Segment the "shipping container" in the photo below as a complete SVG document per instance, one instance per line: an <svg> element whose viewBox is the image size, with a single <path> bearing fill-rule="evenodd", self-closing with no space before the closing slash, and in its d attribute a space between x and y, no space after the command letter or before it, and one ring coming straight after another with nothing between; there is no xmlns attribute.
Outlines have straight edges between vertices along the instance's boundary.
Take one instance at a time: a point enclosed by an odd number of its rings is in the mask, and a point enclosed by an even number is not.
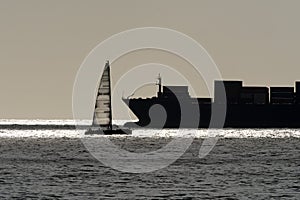
<svg viewBox="0 0 300 200"><path fill-rule="evenodd" d="M220 104L224 104L226 101L227 103L228 104L238 104L240 99L240 93L242 86L242 81L222 81L216 80L218 81L215 81L214 100L214 102ZM225 95L224 93L225 90Z"/></svg>
<svg viewBox="0 0 300 200"><path fill-rule="evenodd" d="M245 104L268 104L269 102L269 89L266 87L242 87L241 90L240 99L240 103Z"/></svg>
<svg viewBox="0 0 300 200"><path fill-rule="evenodd" d="M270 88L271 98L271 103L274 104L293 104L295 101L295 97L294 88L292 87L272 87Z"/></svg>
<svg viewBox="0 0 300 200"><path fill-rule="evenodd" d="M295 96L295 100L297 104L300 104L300 82L299 81L295 83L296 91Z"/></svg>

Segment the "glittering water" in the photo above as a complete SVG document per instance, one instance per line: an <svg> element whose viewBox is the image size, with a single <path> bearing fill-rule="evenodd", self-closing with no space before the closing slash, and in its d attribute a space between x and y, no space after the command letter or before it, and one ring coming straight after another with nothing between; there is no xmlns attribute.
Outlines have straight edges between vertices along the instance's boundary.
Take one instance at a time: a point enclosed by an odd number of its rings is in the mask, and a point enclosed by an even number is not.
<svg viewBox="0 0 300 200"><path fill-rule="evenodd" d="M179 199L286 199L300 199L300 142L299 131L295 129L256 129L224 130L219 133L219 139L214 149L203 159L198 158L199 149L208 132L204 130L197 131L196 135L188 135L190 130L184 130L189 137L195 137L194 141L186 153L176 162L164 169L144 174L133 174L116 171L104 165L91 156L81 141L82 137L86 137L80 131L72 130L20 130L6 129L0 131L0 198L52 198L103 199L107 198L126 199L164 199L168 198ZM173 130L135 130L133 136L111 137L112 142L129 151L138 152L152 151L166 145L177 133Z"/></svg>

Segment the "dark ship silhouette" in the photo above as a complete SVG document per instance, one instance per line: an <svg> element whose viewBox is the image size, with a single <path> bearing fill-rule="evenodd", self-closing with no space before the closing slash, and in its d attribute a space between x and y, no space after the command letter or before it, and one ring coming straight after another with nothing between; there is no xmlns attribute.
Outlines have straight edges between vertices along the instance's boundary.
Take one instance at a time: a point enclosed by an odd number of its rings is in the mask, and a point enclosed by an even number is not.
<svg viewBox="0 0 300 200"><path fill-rule="evenodd" d="M136 122L128 122L124 125L128 127L165 128L205 128L212 127L210 124L212 113L212 106L218 107L226 105L224 128L232 127L233 128L300 128L300 82L296 82L296 92L293 87L255 87L243 86L243 81L229 81L219 80L215 81L214 98L192 98L189 94L187 86L162 86L160 75L158 81L158 89L157 96L150 98L123 98L123 100L140 121ZM163 107L163 109L153 109L152 106L159 108Z"/></svg>

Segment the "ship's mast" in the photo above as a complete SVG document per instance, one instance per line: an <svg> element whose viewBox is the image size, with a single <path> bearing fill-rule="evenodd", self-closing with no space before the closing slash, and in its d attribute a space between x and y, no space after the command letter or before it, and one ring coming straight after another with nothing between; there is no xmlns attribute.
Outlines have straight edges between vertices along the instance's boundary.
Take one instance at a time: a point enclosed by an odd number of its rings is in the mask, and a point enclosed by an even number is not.
<svg viewBox="0 0 300 200"><path fill-rule="evenodd" d="M110 120L108 121L110 121L109 125L109 129L112 130L112 104L111 100L112 102L111 97L111 82L110 69L110 65L108 59L106 65L108 69L108 76L109 82L108 80L109 84L108 83L109 87L109 96L110 100L109 102L110 106L109 104L110 110L110 116L109 114Z"/></svg>
<svg viewBox="0 0 300 200"><path fill-rule="evenodd" d="M159 94L156 96L160 97L162 93L162 84L161 86L162 80L162 78L159 73L158 77L158 81L157 85L159 86L159 90L157 94Z"/></svg>

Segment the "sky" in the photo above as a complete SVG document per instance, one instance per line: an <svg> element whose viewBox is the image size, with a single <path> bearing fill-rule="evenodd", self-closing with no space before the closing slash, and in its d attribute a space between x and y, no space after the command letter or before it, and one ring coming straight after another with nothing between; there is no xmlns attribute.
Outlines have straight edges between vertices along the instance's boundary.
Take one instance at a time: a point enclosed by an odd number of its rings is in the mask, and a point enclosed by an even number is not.
<svg viewBox="0 0 300 200"><path fill-rule="evenodd" d="M123 1L109 0L46 0L42 1L36 0L19 1L15 0L2 0L0 4L0 88L1 92L0 107L0 118L9 119L72 119L72 92L76 74L84 59L92 49L102 41L119 32L134 28L152 26L173 29L181 32L193 38L205 48L217 65L224 79L236 79L243 80L245 85L258 85L277 86L282 85L293 86L295 80L300 80L300 61L299 57L300 37L300 0L228 0L224 1L214 0L191 0L187 1L167 0L154 0L150 1L132 0ZM171 65L178 65L177 69L188 72L186 64L163 52L153 51L142 51L132 53L117 60L115 64L123 67L115 67L113 85L122 74L124 70L145 62L159 62Z"/></svg>

